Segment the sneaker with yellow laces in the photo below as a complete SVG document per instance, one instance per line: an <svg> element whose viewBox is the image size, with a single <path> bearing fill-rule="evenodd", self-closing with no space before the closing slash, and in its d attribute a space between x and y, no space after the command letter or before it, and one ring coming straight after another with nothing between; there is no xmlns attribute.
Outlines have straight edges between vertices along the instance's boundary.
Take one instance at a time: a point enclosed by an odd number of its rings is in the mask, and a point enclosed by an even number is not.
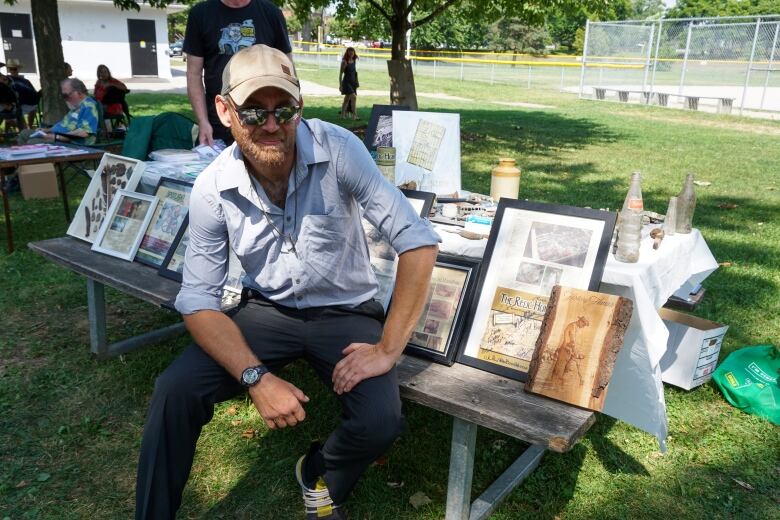
<svg viewBox="0 0 780 520"><path fill-rule="evenodd" d="M328 490L322 477L318 477L313 484L305 482L303 468L306 455L302 455L298 461L295 468L295 472L296 478L301 488L303 498L306 511L307 520L347 520L346 514L341 507L333 503Z"/></svg>

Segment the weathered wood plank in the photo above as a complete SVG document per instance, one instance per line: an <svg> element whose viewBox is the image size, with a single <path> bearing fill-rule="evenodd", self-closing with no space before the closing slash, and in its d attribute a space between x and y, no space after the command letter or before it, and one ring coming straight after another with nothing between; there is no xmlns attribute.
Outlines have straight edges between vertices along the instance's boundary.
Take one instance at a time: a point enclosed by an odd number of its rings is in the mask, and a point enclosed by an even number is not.
<svg viewBox="0 0 780 520"><path fill-rule="evenodd" d="M545 446L555 452L565 452L572 448L595 421L594 413L543 397L524 392L522 383L504 378L478 369L458 364L449 367L409 356L403 356L398 366L399 379L402 396L420 404L528 442Z"/></svg>
<svg viewBox="0 0 780 520"><path fill-rule="evenodd" d="M175 297L178 293L180 284L172 280L159 276L154 268L134 262L130 262L106 255L91 252L91 244L69 237L62 237L29 243L28 247L55 263L63 266L70 270L145 301L158 305Z"/></svg>

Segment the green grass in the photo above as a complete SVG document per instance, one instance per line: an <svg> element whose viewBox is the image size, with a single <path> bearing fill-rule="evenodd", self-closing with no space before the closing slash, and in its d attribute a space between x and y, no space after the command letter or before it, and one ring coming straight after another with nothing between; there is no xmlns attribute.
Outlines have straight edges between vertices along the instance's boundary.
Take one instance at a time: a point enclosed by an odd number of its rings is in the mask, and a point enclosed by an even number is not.
<svg viewBox="0 0 780 520"><path fill-rule="evenodd" d="M780 221L780 125L772 122L579 100L552 92L417 78L417 92L440 92L470 100L455 102L420 96L420 109L461 113L463 184L467 190L488 192L490 171L499 156L515 157L522 170L521 195L530 199L571 205L616 208L622 203L631 171L642 170L645 207L662 213L690 170L713 185L699 189L695 221L719 261L733 264L716 272L704 282L709 292L695 314L730 325L721 356L743 346L780 340ZM66 229L60 201L25 201L17 193L11 196L17 250L9 256L0 244L0 518L128 519L133 511L135 468L143 421L155 378L186 344L185 338L102 362L90 357L84 280L28 251L24 243L63 235ZM690 392L665 388L670 430L668 453L660 455L654 437L608 417L601 417L582 442L567 454L547 454L539 468L495 512L492 519L539 518L780 518L780 432L768 422L732 409L711 383ZM303 365L294 365L286 375L312 397L306 423L287 432L268 432L247 399L220 404L202 436L179 518L303 518L292 469L295 460L313 438L326 436L339 417L336 402ZM420 406L404 403L409 428L388 454L387 463L370 468L349 504L353 519L436 519L444 517L451 418ZM109 290L109 341L177 321L176 316ZM486 487L524 448L523 442L480 428L473 496ZM128 98L136 114L171 110L191 115L185 96L135 93ZM340 98L306 98L306 116L335 120ZM384 75L361 72L361 89L387 89ZM301 69L303 78L335 87L333 72ZM386 98L359 96L359 103L364 125L372 103L387 103ZM86 184L80 177L70 183L71 207L76 206ZM530 109L494 104L490 100L546 104L554 108ZM416 511L408 498L420 490L433 502ZM719 209L721 202L738 204L734 210Z"/></svg>

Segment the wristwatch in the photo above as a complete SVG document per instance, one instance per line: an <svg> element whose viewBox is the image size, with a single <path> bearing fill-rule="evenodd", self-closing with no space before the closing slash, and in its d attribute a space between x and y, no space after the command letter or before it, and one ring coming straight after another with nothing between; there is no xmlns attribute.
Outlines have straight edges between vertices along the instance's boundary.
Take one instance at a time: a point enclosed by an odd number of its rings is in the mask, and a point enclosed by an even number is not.
<svg viewBox="0 0 780 520"><path fill-rule="evenodd" d="M259 383L261 379L269 370L266 366L261 364L256 366L246 368L242 373L241 377L240 382L244 387L249 388Z"/></svg>

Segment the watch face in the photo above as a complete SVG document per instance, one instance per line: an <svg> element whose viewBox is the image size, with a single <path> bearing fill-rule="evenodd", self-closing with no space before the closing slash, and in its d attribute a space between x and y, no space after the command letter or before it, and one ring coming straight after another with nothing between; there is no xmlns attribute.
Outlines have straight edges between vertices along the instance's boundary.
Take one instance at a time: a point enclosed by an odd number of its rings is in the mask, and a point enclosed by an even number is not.
<svg viewBox="0 0 780 520"><path fill-rule="evenodd" d="M242 377L244 384L249 385L256 383L259 378L258 371L254 368L248 368L243 372Z"/></svg>

